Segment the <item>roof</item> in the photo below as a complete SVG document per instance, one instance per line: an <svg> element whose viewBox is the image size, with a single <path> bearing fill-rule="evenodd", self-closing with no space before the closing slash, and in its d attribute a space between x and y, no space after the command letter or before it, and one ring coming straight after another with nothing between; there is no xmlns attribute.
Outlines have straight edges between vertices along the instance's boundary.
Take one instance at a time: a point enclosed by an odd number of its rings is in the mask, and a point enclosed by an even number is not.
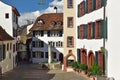
<svg viewBox="0 0 120 80"><path fill-rule="evenodd" d="M15 7L12 6L12 10L17 16L21 16L20 15L18 11Z"/></svg>
<svg viewBox="0 0 120 80"><path fill-rule="evenodd" d="M12 38L0 25L0 41L13 40L14 40L13 36Z"/></svg>
<svg viewBox="0 0 120 80"><path fill-rule="evenodd" d="M38 30L63 30L63 13L51 13L47 14L44 14L38 17L35 22L31 29L30 28L31 31ZM38 22L42 23L42 25L38 25L40 24ZM60 24L58 27L59 22Z"/></svg>

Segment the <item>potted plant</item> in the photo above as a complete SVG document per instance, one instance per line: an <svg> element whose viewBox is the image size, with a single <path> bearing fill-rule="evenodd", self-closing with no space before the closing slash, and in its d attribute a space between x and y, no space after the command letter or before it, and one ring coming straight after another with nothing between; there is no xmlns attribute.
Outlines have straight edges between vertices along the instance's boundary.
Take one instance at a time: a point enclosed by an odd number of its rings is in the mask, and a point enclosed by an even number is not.
<svg viewBox="0 0 120 80"><path fill-rule="evenodd" d="M76 71L78 71L79 67L79 63L75 61L76 62L72 62L72 68Z"/></svg>
<svg viewBox="0 0 120 80"><path fill-rule="evenodd" d="M88 69L88 74L90 77L90 79L88 80L96 80L97 76L101 76L102 75L102 71L99 65L95 63L92 67Z"/></svg>
<svg viewBox="0 0 120 80"><path fill-rule="evenodd" d="M86 74L87 72L88 67L87 66L86 64L81 64L79 65L81 72L81 74Z"/></svg>

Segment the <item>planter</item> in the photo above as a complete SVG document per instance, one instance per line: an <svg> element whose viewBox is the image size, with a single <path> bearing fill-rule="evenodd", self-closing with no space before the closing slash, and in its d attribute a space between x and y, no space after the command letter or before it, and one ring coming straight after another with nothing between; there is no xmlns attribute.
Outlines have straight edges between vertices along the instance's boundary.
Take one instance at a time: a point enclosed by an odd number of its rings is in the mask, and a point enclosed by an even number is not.
<svg viewBox="0 0 120 80"><path fill-rule="evenodd" d="M85 70L81 70L81 74L86 75L87 73L87 71Z"/></svg>
<svg viewBox="0 0 120 80"><path fill-rule="evenodd" d="M88 79L91 80L97 80L97 77L93 76L92 76Z"/></svg>

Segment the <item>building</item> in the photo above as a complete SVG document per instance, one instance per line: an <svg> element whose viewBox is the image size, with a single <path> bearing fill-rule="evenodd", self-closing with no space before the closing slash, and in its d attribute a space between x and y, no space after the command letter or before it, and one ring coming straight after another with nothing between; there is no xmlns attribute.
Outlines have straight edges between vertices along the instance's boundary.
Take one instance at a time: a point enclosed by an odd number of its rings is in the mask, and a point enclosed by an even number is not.
<svg viewBox="0 0 120 80"><path fill-rule="evenodd" d="M107 54L102 50L105 49L105 45L107 37L107 28L106 23L105 10L104 6L105 8L105 1L107 0L78 0L77 7L77 16L76 20L77 26L76 24L77 30L76 28L77 36L77 50L78 58L77 58L80 63L88 65L89 68L92 67L93 64L96 63L100 66L104 74L105 72L106 74L106 67L104 66L108 66L105 63L106 58L105 54Z"/></svg>
<svg viewBox="0 0 120 80"><path fill-rule="evenodd" d="M32 54L31 59L33 63L49 62L48 61L49 56L48 45L52 46L51 47L51 51L50 51L51 53L52 61L59 61L63 62L63 14L61 13L50 13L48 14L44 14L38 17L33 25L33 26L30 30L32 33L33 34L31 46L32 48L31 47L32 51Z"/></svg>
<svg viewBox="0 0 120 80"><path fill-rule="evenodd" d="M13 54L14 56L13 52L16 50L14 50L12 44L13 46L13 42L14 38L12 37L0 26L0 65L2 73L4 73L13 69L14 64L12 63L14 63L13 60Z"/></svg>
<svg viewBox="0 0 120 80"><path fill-rule="evenodd" d="M119 63L120 57L120 53L119 55L120 51L119 47L120 41L120 35L119 37L120 31L119 32L120 28L119 26L120 24L119 20L120 22L120 15L119 17L120 11L118 10L120 7L119 3L120 1L107 0L106 11L106 15L108 20L107 24L108 28L108 37L106 45L106 48L108 52L108 64L107 62L108 66L107 65L108 69L108 77L114 77L115 80L120 80L120 74L119 76L120 72L119 73L120 69L120 61Z"/></svg>
<svg viewBox="0 0 120 80"><path fill-rule="evenodd" d="M17 34L18 22L18 18L20 15L16 8L7 4L6 4L1 1L0 2L0 7L1 13L0 11L0 16L1 22L0 20L0 25L3 26L3 27L9 35L13 37L14 39L13 47L15 51L13 52L14 54L14 60L13 58L14 62L14 66L16 66L17 56Z"/></svg>
<svg viewBox="0 0 120 80"><path fill-rule="evenodd" d="M18 36L17 35L18 47L18 52L17 50L18 56L18 62L27 61L29 61L29 57L30 59L29 55L32 53L28 53L27 48L27 39L30 39L30 35L29 37L27 36L31 33L29 32L30 28L34 25L32 24L28 24L23 26L18 28L17 30Z"/></svg>
<svg viewBox="0 0 120 80"><path fill-rule="evenodd" d="M77 60L76 45L76 0L64 0L64 8L63 6L64 12L64 18L63 16L64 21L63 19L64 25L64 30L63 28L64 34L64 48L63 46L64 50L64 71L68 71L66 70L70 68L67 68L70 66L71 62L72 62Z"/></svg>

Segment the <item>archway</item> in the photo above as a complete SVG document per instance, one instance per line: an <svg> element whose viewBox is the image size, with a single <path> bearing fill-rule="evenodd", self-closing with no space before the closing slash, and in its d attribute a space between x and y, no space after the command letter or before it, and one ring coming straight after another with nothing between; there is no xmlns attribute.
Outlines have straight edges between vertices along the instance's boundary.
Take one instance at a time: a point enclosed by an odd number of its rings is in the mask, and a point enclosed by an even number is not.
<svg viewBox="0 0 120 80"><path fill-rule="evenodd" d="M67 71L67 67L70 66L71 66L72 61L76 61L76 57L75 56L72 52L72 50L69 50L68 54L64 57L64 71Z"/></svg>
<svg viewBox="0 0 120 80"><path fill-rule="evenodd" d="M95 61L94 53L91 51L89 51L88 56L88 66L89 68L92 67Z"/></svg>

